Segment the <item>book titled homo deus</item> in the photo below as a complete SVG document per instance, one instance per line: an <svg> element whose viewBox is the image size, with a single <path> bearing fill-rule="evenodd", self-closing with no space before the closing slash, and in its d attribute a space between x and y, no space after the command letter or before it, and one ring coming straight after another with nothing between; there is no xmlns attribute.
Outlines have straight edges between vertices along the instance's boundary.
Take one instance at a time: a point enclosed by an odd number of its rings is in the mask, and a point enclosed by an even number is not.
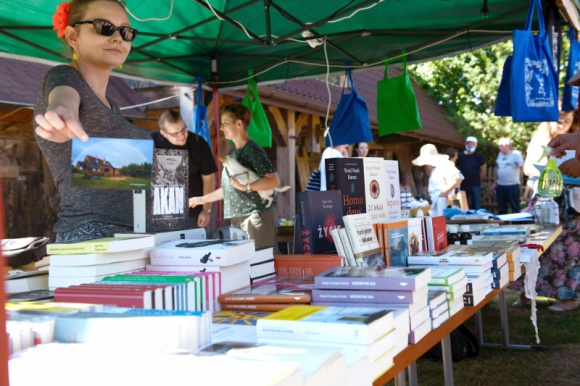
<svg viewBox="0 0 580 386"><path fill-rule="evenodd" d="M333 238L330 233L331 229L344 227L342 216L343 211L342 204L342 199L340 191L313 191L309 192L302 192L297 194L298 221L298 226L296 230L299 236L295 240L297 248L295 248L295 253L308 254L332 254L336 253L336 249Z"/></svg>
<svg viewBox="0 0 580 386"><path fill-rule="evenodd" d="M327 190L340 190L342 194L343 215L359 214L366 213L365 193L364 167L362 158L334 158L325 160Z"/></svg>

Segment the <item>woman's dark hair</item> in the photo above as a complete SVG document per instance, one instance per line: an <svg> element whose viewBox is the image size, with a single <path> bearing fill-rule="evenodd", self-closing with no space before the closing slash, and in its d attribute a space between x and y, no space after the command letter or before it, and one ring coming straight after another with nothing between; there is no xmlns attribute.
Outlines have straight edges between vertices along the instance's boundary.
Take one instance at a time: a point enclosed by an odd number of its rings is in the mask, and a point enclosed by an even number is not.
<svg viewBox="0 0 580 386"><path fill-rule="evenodd" d="M360 142L360 143L356 143L353 148L352 157L360 157L359 152L358 154L358 149L360 144L361 143L365 143L367 142Z"/></svg>
<svg viewBox="0 0 580 386"><path fill-rule="evenodd" d="M245 106L241 104L232 104L223 106L220 110L220 116L227 114L236 120L240 119L243 123L245 128L247 129L251 121L252 115L249 109Z"/></svg>
<svg viewBox="0 0 580 386"><path fill-rule="evenodd" d="M449 147L445 150L444 154L448 155L450 160L456 157L458 153L458 152L455 148Z"/></svg>

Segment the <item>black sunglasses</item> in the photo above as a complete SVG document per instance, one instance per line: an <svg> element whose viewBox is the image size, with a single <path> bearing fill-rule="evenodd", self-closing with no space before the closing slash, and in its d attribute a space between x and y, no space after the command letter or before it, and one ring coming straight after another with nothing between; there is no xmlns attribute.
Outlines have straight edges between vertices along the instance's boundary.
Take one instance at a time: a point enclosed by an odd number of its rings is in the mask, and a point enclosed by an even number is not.
<svg viewBox="0 0 580 386"><path fill-rule="evenodd" d="M107 21L100 19L93 19L95 20L77 22L72 25L75 26L81 24L93 24L94 28L97 33L103 36L112 36L116 30L120 32L121 37L124 41L131 42L136 38L138 32L135 28L124 26L118 27L111 23Z"/></svg>

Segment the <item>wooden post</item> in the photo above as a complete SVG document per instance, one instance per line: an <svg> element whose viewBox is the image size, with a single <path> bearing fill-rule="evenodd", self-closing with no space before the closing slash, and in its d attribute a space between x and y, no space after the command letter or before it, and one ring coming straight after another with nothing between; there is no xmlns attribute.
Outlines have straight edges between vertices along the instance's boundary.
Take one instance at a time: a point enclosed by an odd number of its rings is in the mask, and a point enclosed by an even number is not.
<svg viewBox="0 0 580 386"><path fill-rule="evenodd" d="M0 272L2 273L0 276L0 385L9 385L8 364L9 355L8 350L8 339L6 329L6 319L5 302L6 296L4 283L5 263L5 259L1 258L0 261ZM0 195L0 239L5 239L5 219L4 214L5 212L3 195ZM1 177L0 179L0 191L3 191Z"/></svg>

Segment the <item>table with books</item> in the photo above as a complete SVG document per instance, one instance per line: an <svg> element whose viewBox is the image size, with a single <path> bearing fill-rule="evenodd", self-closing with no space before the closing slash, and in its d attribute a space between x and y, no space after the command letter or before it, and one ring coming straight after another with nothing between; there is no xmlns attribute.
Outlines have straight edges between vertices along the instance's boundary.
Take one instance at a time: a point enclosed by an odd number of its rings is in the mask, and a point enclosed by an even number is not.
<svg viewBox="0 0 580 386"><path fill-rule="evenodd" d="M495 289L488 293L483 300L473 306L463 308L438 327L432 330L417 343L410 345L394 357L394 365L374 381L374 385L383 385L394 378L397 384L405 385L405 369L409 367L409 384L414 385L418 384L415 368L415 362L440 341L442 346L445 385L453 385L453 371L451 355L451 343L449 334L472 316L476 316L477 337L479 342L483 343L483 336L480 310L497 296L500 309L501 327L503 336L503 340L501 344L482 344L482 347L527 348L531 346L509 344L509 333L506 300L504 291L510 283L505 283L501 288ZM562 226L543 228L541 231L526 237L525 244L537 244L542 246L545 251L556 239L562 231ZM537 250L539 256L542 250ZM525 273L522 268L521 273Z"/></svg>

